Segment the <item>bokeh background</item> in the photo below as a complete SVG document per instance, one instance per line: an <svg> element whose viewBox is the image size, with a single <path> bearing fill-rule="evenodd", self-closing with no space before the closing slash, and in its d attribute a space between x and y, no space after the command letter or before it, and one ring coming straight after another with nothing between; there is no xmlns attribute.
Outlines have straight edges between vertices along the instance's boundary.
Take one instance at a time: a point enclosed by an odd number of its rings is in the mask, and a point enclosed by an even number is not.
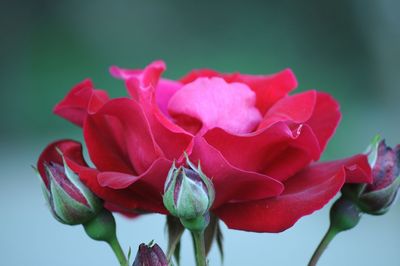
<svg viewBox="0 0 400 266"><path fill-rule="evenodd" d="M273 73L290 66L298 76L300 91L312 88L329 92L340 101L343 119L323 158L332 159L362 151L375 133L382 133L391 145L400 142L400 15L400 2L395 0L285 1L210 1L148 0L144 1L122 0L111 1L51 0L4 1L0 2L0 170L0 248L1 264L10 266L25 265L117 265L113 256L104 244L89 240L79 227L66 227L54 221L46 209L37 180L30 166L48 142L64 137L82 140L80 130L52 114L52 108L74 84L90 76L98 88L107 89L112 96L125 95L122 82L112 79L108 73L108 67L114 64L129 68L141 68L154 59L164 59L168 65L167 78L177 78L194 68L207 67L226 72L239 71L245 73ZM305 265L327 227L329 205L313 215L303 218L292 228L281 234L259 234L230 231L224 226L226 252L224 265ZM364 217L357 228L337 237L321 260L319 265L400 265L398 254L400 243L400 204L383 217ZM118 231L124 248L131 246L135 254L139 242L148 242L153 239L165 249L164 216L150 215L133 221L118 216ZM190 238L185 234L183 246L183 265L194 265ZM221 265L215 246L210 256L210 265Z"/></svg>

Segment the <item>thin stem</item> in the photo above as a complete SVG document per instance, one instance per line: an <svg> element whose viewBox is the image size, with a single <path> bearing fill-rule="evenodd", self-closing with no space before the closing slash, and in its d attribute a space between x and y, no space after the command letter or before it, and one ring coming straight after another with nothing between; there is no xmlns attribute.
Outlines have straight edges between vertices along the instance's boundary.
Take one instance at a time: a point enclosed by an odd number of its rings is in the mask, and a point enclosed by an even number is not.
<svg viewBox="0 0 400 266"><path fill-rule="evenodd" d="M206 266L206 258L205 247L204 234L204 230L202 231L196 231L192 232L194 240L195 253L196 261L196 265L199 266Z"/></svg>
<svg viewBox="0 0 400 266"><path fill-rule="evenodd" d="M118 260L121 266L128 266L128 261L125 255L117 238L115 238L117 237L113 238L108 242Z"/></svg>
<svg viewBox="0 0 400 266"><path fill-rule="evenodd" d="M315 266L323 253L326 249L329 244L336 235L337 235L338 231L332 227L330 227L325 235L321 241L319 245L315 251L308 265L309 266Z"/></svg>

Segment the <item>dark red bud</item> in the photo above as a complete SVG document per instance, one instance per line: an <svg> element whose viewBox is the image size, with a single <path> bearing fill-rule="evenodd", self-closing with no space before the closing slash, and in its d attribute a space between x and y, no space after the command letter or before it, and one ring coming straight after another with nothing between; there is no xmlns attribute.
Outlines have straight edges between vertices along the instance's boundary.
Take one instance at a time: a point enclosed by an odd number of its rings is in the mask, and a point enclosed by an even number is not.
<svg viewBox="0 0 400 266"><path fill-rule="evenodd" d="M139 246L138 252L132 266L168 266L168 262L166 256L162 250L157 244L153 244L151 243L147 245L143 243Z"/></svg>

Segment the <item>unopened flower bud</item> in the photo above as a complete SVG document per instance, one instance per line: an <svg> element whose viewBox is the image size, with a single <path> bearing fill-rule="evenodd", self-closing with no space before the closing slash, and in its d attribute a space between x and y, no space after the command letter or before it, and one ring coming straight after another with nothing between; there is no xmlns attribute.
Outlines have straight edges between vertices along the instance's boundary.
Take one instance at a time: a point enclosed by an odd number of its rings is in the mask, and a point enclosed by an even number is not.
<svg viewBox="0 0 400 266"><path fill-rule="evenodd" d="M376 137L369 147L367 152L369 161L372 171L373 182L371 184L355 185L347 185L342 189L343 194L349 196L359 207L364 213L375 215L380 215L386 213L395 199L400 186L400 145L398 145L393 149L387 146L384 140L380 140L380 138Z"/></svg>
<svg viewBox="0 0 400 266"><path fill-rule="evenodd" d="M45 171L44 176L39 174L44 195L51 211L54 217L60 222L65 224L74 225L86 223L95 217L102 208L101 200L94 195L79 179L78 175L72 171L66 163L64 157L59 150L59 155L62 159L58 158L54 161L53 161L38 162L43 164ZM62 161L62 163L54 162L56 161Z"/></svg>
<svg viewBox="0 0 400 266"><path fill-rule="evenodd" d="M164 205L171 214L180 218L185 227L191 230L197 230L206 227L209 221L208 212L213 203L215 195L214 189L211 180L201 171L200 164L196 168L187 157L186 160L187 168L183 166L177 168L174 163L170 170L165 184L163 200Z"/></svg>
<svg viewBox="0 0 400 266"><path fill-rule="evenodd" d="M147 245L143 243L141 244L140 245L135 259L132 266L168 266L168 262L166 256L160 247L156 244L152 242Z"/></svg>
<svg viewBox="0 0 400 266"><path fill-rule="evenodd" d="M372 167L373 183L366 186L363 192L360 196L360 206L364 212L377 215L385 213L389 209L395 198L400 185L400 145L398 145L393 149L387 146L384 139L377 144L375 149L372 154L376 153L376 159L372 162L371 167Z"/></svg>

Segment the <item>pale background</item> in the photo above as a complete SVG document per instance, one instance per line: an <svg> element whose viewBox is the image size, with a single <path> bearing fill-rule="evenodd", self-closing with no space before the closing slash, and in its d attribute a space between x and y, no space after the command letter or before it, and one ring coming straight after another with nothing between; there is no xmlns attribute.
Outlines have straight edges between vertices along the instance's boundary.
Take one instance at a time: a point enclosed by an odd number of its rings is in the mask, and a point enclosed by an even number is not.
<svg viewBox="0 0 400 266"><path fill-rule="evenodd" d="M0 170L0 264L9 266L30 265L46 266L117 265L116 260L105 245L88 239L80 227L67 227L54 221L45 206L38 182L30 167L46 144L58 138L82 139L79 129L51 114L51 109L74 84L89 76L99 88L107 89L112 96L124 95L123 84L108 75L107 69L112 63L125 67L141 67L155 59L165 59L168 65L167 77L177 78L193 68L208 67L223 71L239 71L245 73L273 73L290 66L298 76L300 91L313 88L331 93L341 102L343 120L323 159L338 158L362 151L375 133L381 132L391 144L400 143L399 103L400 95L400 5L398 1L281 1L154 1L102 1L54 0L28 1L0 1ZM224 265L305 265L328 226L329 206L313 215L303 218L292 228L282 234L257 234L229 230L224 226L226 256ZM398 202L387 215L380 217L364 216L357 228L337 237L321 260L321 266L336 265L400 265L398 254L400 243L400 207ZM134 254L139 244L154 239L165 249L164 216L151 215L132 221L118 217L118 233L124 247L132 246ZM183 265L194 265L190 237L185 235L183 246ZM215 247L210 256L210 265L221 265Z"/></svg>

